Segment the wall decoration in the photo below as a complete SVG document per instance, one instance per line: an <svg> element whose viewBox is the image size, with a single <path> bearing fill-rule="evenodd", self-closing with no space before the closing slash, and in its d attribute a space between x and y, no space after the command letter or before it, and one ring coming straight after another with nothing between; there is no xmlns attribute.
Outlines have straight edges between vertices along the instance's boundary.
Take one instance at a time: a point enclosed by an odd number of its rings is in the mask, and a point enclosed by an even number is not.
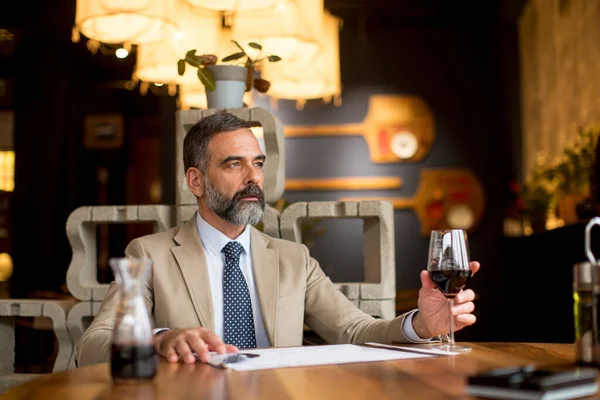
<svg viewBox="0 0 600 400"><path fill-rule="evenodd" d="M402 179L398 177L343 177L338 178L324 178L302 179L286 179L285 186L285 191L300 191L323 190L375 190L398 189L402 187L403 183Z"/></svg>
<svg viewBox="0 0 600 400"><path fill-rule="evenodd" d="M84 147L91 149L117 149L122 147L123 143L123 117L119 114L99 114L95 115L89 115L84 118Z"/></svg>
<svg viewBox="0 0 600 400"><path fill-rule="evenodd" d="M484 211L484 192L482 186L474 174L469 169L425 169L421 171L418 189L414 197L379 197L375 198L357 197L346 197L339 200L344 201L352 200L357 201L370 199L375 200L386 200L392 202L395 209L413 209L416 213L421 224L421 233L425 236L429 236L431 230L438 229L464 229L468 231L472 231L477 228L483 217Z"/></svg>
<svg viewBox="0 0 600 400"><path fill-rule="evenodd" d="M369 148L371 161L375 163L410 162L420 161L427 155L435 139L434 119L431 111L427 105L422 99L412 96L388 95L372 95L369 99L369 106L365 119L360 123L333 125L289 125L285 127L285 137L314 136L363 136L367 142Z"/></svg>
<svg viewBox="0 0 600 400"><path fill-rule="evenodd" d="M415 155L419 148L419 144L418 139L412 132L408 131L399 132L392 137L390 144L390 148L392 152L396 156L401 159L410 159Z"/></svg>

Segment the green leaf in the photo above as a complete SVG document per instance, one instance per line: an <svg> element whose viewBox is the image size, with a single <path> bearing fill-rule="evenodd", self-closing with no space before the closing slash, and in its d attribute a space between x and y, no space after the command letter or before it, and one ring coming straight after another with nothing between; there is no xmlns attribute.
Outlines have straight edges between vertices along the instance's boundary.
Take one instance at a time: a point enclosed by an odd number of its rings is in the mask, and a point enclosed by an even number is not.
<svg viewBox="0 0 600 400"><path fill-rule="evenodd" d="M262 50L262 46L259 44L255 42L249 42L248 45L253 48L260 50Z"/></svg>
<svg viewBox="0 0 600 400"><path fill-rule="evenodd" d="M206 68L198 68L197 75L199 79L208 91L214 91L216 88L216 83L213 76L212 75Z"/></svg>
<svg viewBox="0 0 600 400"><path fill-rule="evenodd" d="M222 62L225 62L237 60L245 56L246 55L245 52L239 52L230 55L222 59Z"/></svg>
<svg viewBox="0 0 600 400"><path fill-rule="evenodd" d="M231 40L242 52L246 52L245 51L242 47L237 41L233 40Z"/></svg>
<svg viewBox="0 0 600 400"><path fill-rule="evenodd" d="M202 64L202 60L201 56L191 55L186 55L185 61L189 63L191 65L195 67L200 67Z"/></svg>
<svg viewBox="0 0 600 400"><path fill-rule="evenodd" d="M281 57L280 57L276 55L271 55L267 57L270 62L276 62L281 61Z"/></svg>
<svg viewBox="0 0 600 400"><path fill-rule="evenodd" d="M184 75L186 66L185 64L185 60L181 59L180 59L177 64L178 72L179 75L182 76Z"/></svg>
<svg viewBox="0 0 600 400"><path fill-rule="evenodd" d="M191 49L193 50L188 50L190 51L186 52L186 56L191 56L195 55L196 51L196 49Z"/></svg>

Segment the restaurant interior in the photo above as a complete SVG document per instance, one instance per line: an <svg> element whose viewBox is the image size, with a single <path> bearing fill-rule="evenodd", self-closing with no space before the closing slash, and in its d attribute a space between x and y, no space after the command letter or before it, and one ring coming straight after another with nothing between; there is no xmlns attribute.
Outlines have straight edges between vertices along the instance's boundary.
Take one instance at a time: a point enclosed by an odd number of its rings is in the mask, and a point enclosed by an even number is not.
<svg viewBox="0 0 600 400"><path fill-rule="evenodd" d="M585 225L600 212L600 151L596 144L600 128L599 50L600 2L581 0L500 0L451 2L443 0L87 0L28 1L4 0L0 8L0 377L35 376L75 368L73 357L78 339L92 320L114 275L108 260L123 256L126 245L135 238L178 225L194 210L194 199L185 191L180 147L185 123L213 108L207 102L208 82L196 55L213 54L247 70L241 107L232 107L254 124L252 131L273 161L267 204L275 219L260 225L268 234L304 243L327 275L355 305L377 318L392 318L417 307L421 271L427 269L431 230L465 229L471 258L481 263L481 269L466 285L475 291L477 323L455 333L457 342L574 343L573 266L589 259L585 251ZM305 327L306 343L323 344L323 340ZM592 231L592 249L599 250L597 231ZM0 392L18 382L8 377ZM356 211L375 203L373 213Z"/></svg>

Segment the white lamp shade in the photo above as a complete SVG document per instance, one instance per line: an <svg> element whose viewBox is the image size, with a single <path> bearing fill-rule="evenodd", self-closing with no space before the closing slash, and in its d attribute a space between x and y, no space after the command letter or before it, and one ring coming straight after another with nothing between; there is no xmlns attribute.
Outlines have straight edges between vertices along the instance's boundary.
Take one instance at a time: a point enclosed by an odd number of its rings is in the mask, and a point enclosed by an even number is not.
<svg viewBox="0 0 600 400"><path fill-rule="evenodd" d="M195 84L199 82L196 68L186 64L186 73L182 76L178 76L177 61L185 57L187 50L196 49L196 54L217 54L221 38L219 37L220 27L220 19L218 15L197 10L191 10L185 7L178 14L177 18L179 29L175 35L175 39L164 40L154 43L138 46L137 59L134 73L134 77L142 81L171 84Z"/></svg>
<svg viewBox="0 0 600 400"><path fill-rule="evenodd" d="M203 85L196 82L195 84L180 85L179 90L179 96L181 104L181 108L185 110L186 109L194 108L205 109L207 108L207 102L206 93L205 89Z"/></svg>
<svg viewBox="0 0 600 400"><path fill-rule="evenodd" d="M276 63L265 63L262 68L262 77L272 83L267 94L274 98L280 99L303 100L340 96L341 88L339 50L339 31L341 22L339 18L332 16L329 12L325 12L323 19L323 32L320 50L315 56L301 59L298 58L292 61L284 59Z"/></svg>
<svg viewBox="0 0 600 400"><path fill-rule="evenodd" d="M240 11L244 12L251 11L266 11L275 9L281 2L281 0L184 0L189 4L195 7L216 11Z"/></svg>
<svg viewBox="0 0 600 400"><path fill-rule="evenodd" d="M319 40L321 36L323 19L323 0L295 0L280 6L275 11L260 13L237 13L233 21L233 28L232 37L241 42L257 42L262 45L264 53L268 55L277 55L284 59L291 61L300 55L314 55L319 49Z"/></svg>
<svg viewBox="0 0 600 400"><path fill-rule="evenodd" d="M125 43L138 44L150 43L167 38L172 38L177 28L173 17L178 4L178 0L77 0L76 9L75 26L83 34L90 39L109 44Z"/></svg>

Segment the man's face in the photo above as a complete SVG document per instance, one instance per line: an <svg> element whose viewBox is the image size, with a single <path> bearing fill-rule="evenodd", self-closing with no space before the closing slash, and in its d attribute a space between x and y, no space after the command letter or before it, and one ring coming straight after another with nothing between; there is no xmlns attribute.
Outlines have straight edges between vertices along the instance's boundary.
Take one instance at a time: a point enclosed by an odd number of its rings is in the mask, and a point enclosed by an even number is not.
<svg viewBox="0 0 600 400"><path fill-rule="evenodd" d="M208 150L210 157L208 167L204 181L204 191L203 198L207 208L224 220L234 225L257 224L261 219L265 208L264 194L262 190L263 180L263 166L265 158L255 137L249 129L240 129L235 131L220 133L213 137L209 143Z"/></svg>

